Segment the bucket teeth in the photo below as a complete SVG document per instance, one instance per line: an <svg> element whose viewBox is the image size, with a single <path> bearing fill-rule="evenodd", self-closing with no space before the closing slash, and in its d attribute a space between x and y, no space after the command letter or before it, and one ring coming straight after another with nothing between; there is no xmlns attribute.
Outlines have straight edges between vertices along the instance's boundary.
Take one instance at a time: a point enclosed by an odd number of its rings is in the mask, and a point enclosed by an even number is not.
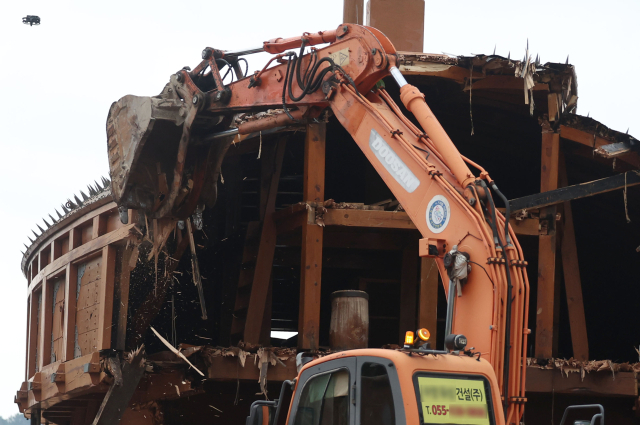
<svg viewBox="0 0 640 425"><path fill-rule="evenodd" d="M39 229L41 232L42 233L46 232L45 231L42 227L37 224L36 224Z"/></svg>
<svg viewBox="0 0 640 425"><path fill-rule="evenodd" d="M83 197L83 201L85 201L89 199L89 198L84 192L80 191L81 196Z"/></svg>
<svg viewBox="0 0 640 425"><path fill-rule="evenodd" d="M44 218L42 219L45 224L46 224L48 230L51 226Z"/></svg>

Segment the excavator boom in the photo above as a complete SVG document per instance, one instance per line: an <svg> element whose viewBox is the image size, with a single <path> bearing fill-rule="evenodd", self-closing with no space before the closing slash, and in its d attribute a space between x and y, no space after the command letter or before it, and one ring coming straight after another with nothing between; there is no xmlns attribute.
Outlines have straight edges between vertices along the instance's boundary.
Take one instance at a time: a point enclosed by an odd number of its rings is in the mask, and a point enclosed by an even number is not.
<svg viewBox="0 0 640 425"><path fill-rule="evenodd" d="M225 151L235 136L285 126L293 126L318 117L329 108L349 133L401 204L423 236L419 247L420 255L435 258L445 286L449 307L447 333L464 334L476 351L492 365L502 392L505 408L505 423L518 423L523 415L529 288L522 251L507 218L496 209L491 192L506 201L486 170L461 155L425 102L424 95L408 83L396 67L396 52L391 42L375 28L343 23L336 30L265 42L261 50L275 55L263 69L249 76L242 74L242 55L260 50L254 49L241 52L225 52L210 48L204 49L201 63L192 70L183 69L174 74L158 97L126 96L112 105L107 122L108 144L113 196L121 209L135 208L154 218L183 219L191 215L198 205L215 203L217 178ZM409 120L379 82L390 74L399 85L401 102L414 116L419 126ZM281 114L234 126L234 115L243 112L253 113L276 108L283 109ZM226 67L233 69L239 80L225 85L220 70ZM305 53L305 48L320 44L328 45Z"/></svg>

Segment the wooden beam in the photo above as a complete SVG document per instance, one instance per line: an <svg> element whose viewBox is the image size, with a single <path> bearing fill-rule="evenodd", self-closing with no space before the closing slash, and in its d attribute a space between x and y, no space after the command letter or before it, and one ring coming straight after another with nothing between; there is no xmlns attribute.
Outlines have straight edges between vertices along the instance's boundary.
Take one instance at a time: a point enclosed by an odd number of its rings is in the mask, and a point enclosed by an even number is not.
<svg viewBox="0 0 640 425"><path fill-rule="evenodd" d="M541 208L556 205L565 202L592 196L624 188L640 185L640 174L634 171L624 173L585 183L564 187L558 189L511 200L509 201L512 213L525 209Z"/></svg>
<svg viewBox="0 0 640 425"><path fill-rule="evenodd" d="M404 229L416 229L416 227L406 212L400 211L363 210L353 209L327 209L323 216L325 226L341 226L358 227L381 228Z"/></svg>
<svg viewBox="0 0 640 425"><path fill-rule="evenodd" d="M77 294L77 266L70 263L68 263L66 268L65 277L65 300L63 340L64 350L64 361L68 361L74 359L75 349L76 308Z"/></svg>
<svg viewBox="0 0 640 425"><path fill-rule="evenodd" d="M363 24L364 10L364 0L344 0L343 7L343 23L352 23L356 24L361 25Z"/></svg>
<svg viewBox="0 0 640 425"><path fill-rule="evenodd" d="M92 231L92 239L96 239L100 236L104 235L106 233L107 223L107 215L98 215L93 218Z"/></svg>
<svg viewBox="0 0 640 425"><path fill-rule="evenodd" d="M609 148L601 149L605 146L615 144L606 139L587 132L564 125L560 125L559 130L562 138L584 145L593 149L598 153L605 153ZM640 157L635 153L629 153L625 152L625 155L620 156L619 159L631 165L635 168L640 168ZM616 150L614 147L610 149Z"/></svg>
<svg viewBox="0 0 640 425"><path fill-rule="evenodd" d="M430 340L432 348L436 349L437 333L437 314L438 296L439 272L434 258L422 257L420 267L420 283L418 311L418 328L424 328L428 329L431 335Z"/></svg>
<svg viewBox="0 0 640 425"><path fill-rule="evenodd" d="M302 230L300 300L298 346L302 349L318 350L319 346L319 337L321 298L321 280L323 236L323 227L313 224L303 224ZM324 122L307 124L306 131L304 160L303 199L307 202L324 202L326 124Z"/></svg>
<svg viewBox="0 0 640 425"><path fill-rule="evenodd" d="M130 283L130 273L135 267L138 256L138 246L132 246L121 248L121 252L118 256L119 264L117 268L116 285L116 290L118 294L118 304L117 309L118 313L117 322L116 341L115 348L123 352L126 348L126 336L128 317L128 307Z"/></svg>
<svg viewBox="0 0 640 425"><path fill-rule="evenodd" d="M267 167L272 167L273 172L269 178L268 198L264 206L265 210L258 251L256 259L248 308L244 331L244 342L251 344L259 344L263 326L267 302L270 298L269 292L277 235L275 222L273 218L280 175L286 144L286 139L280 138L275 147L275 155L267 155L265 160L273 162Z"/></svg>
<svg viewBox="0 0 640 425"><path fill-rule="evenodd" d="M39 297L39 293L34 291L29 296L29 324L28 347L27 355L28 359L27 380L35 374L38 360L36 359L37 337L38 321Z"/></svg>
<svg viewBox="0 0 640 425"><path fill-rule="evenodd" d="M538 274L537 291L535 358L549 358L554 357L553 346L554 330L554 302L555 298L556 246L555 221L556 211L555 207L551 206L540 212L540 216L549 222L549 234L539 236ZM559 134L545 131L542 133L541 154L541 192L557 189L558 181Z"/></svg>
<svg viewBox="0 0 640 425"><path fill-rule="evenodd" d="M612 379L612 373L608 371L586 373L583 378L579 372L564 374L559 369L542 369L535 367L527 367L526 392L531 393L565 394L577 396L594 395L610 397L623 397L638 398L637 392L638 384L633 372L615 372L615 379Z"/></svg>
<svg viewBox="0 0 640 425"><path fill-rule="evenodd" d="M39 366L39 371L41 371L44 366L49 364L51 359L52 318L53 292L49 279L45 278L42 283L42 299L40 307L40 326L38 358Z"/></svg>
<svg viewBox="0 0 640 425"><path fill-rule="evenodd" d="M575 236L575 231L572 213L571 202L564 202L563 207L564 226L562 233L561 249L562 267L564 275L564 282L567 301L570 328L573 353L573 357L581 361L589 361L589 352L587 332L580 273ZM566 168L563 166L560 169L560 184L564 186L568 183ZM565 158L561 158L562 166Z"/></svg>
<svg viewBox="0 0 640 425"><path fill-rule="evenodd" d="M116 257L116 247L109 245L102 248L101 281L99 284L99 306L98 329L97 346L99 350L111 349L111 339L113 319L113 306L115 271Z"/></svg>
<svg viewBox="0 0 640 425"><path fill-rule="evenodd" d="M308 208L306 204L295 204L275 212L273 215L277 230L277 234L279 235L293 232L300 228L305 224L311 224L315 223L315 210Z"/></svg>
<svg viewBox="0 0 640 425"><path fill-rule="evenodd" d="M404 336L407 331L415 331L416 327L416 301L418 298L418 281L419 267L418 244L412 244L403 250L402 257L400 288L400 306L399 329L399 344L403 346Z"/></svg>

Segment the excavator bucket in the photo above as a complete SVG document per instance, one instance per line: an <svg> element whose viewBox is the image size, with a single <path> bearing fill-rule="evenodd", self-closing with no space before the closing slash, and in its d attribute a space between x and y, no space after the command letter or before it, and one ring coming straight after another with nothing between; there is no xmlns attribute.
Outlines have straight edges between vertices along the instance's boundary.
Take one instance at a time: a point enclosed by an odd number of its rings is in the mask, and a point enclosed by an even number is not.
<svg viewBox="0 0 640 425"><path fill-rule="evenodd" d="M182 104L179 100L127 95L111 105L107 120L107 135L109 163L112 186L112 195L119 207L152 211L166 193L165 186L171 183L167 178L171 179L171 174L164 171L172 169L181 135L184 121Z"/></svg>

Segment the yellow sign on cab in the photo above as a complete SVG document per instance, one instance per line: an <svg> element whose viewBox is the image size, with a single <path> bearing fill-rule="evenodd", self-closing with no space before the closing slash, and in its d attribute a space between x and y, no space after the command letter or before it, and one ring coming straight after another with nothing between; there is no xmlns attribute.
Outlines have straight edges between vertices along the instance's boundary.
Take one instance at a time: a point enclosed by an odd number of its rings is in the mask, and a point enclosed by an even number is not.
<svg viewBox="0 0 640 425"><path fill-rule="evenodd" d="M490 425L487 396L483 380L473 379L464 379L418 376L419 401L424 424Z"/></svg>

